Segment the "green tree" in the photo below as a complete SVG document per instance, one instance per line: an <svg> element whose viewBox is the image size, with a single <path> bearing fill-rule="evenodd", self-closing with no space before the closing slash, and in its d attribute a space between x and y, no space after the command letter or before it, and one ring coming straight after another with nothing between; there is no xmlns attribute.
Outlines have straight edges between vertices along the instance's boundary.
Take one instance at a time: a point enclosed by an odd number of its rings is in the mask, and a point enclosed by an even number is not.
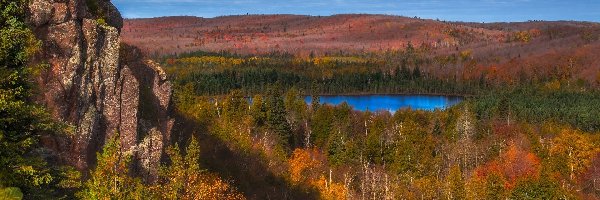
<svg viewBox="0 0 600 200"><path fill-rule="evenodd" d="M129 171L131 159L130 152L123 152L120 146L119 134L118 133L112 138L110 138L103 148L102 152L97 154L97 167L91 171L89 180L84 183L83 190L77 193L77 197L84 199L98 200L119 199L142 199L149 198L144 195L148 193L145 188L140 179L131 177L129 175Z"/></svg>
<svg viewBox="0 0 600 200"><path fill-rule="evenodd" d="M43 134L53 134L63 132L63 127L53 121L42 107L34 104L30 99L32 87L30 75L37 70L40 66L29 66L29 60L39 50L40 43L25 23L28 0L13 0L9 1L3 0L0 4L0 167L0 190L5 187L18 187L28 196L33 196L48 190L50 185L59 181L56 176L56 169L48 165L35 150L39 147L38 139ZM10 191L18 190L14 188Z"/></svg>
<svg viewBox="0 0 600 200"><path fill-rule="evenodd" d="M326 146L329 137L333 131L333 118L332 109L329 105L319 107L313 114L311 121L311 131L312 129L311 139L312 143L318 147L322 148Z"/></svg>
<svg viewBox="0 0 600 200"><path fill-rule="evenodd" d="M248 109L248 103L246 99L244 97L241 91L242 90L233 90L226 98L223 104L223 116L230 120L235 121L239 121L245 114Z"/></svg>
<svg viewBox="0 0 600 200"><path fill-rule="evenodd" d="M286 112L284 102L282 97L281 92L278 87L270 88L267 94L267 99L266 103L267 111L266 119L268 127L279 136L280 142L286 149L290 150L291 136L291 128L286 118Z"/></svg>
<svg viewBox="0 0 600 200"><path fill-rule="evenodd" d="M260 95L255 95L252 100L252 103L250 108L250 112L252 117L254 121L254 125L261 126L265 124L266 120L267 113L264 100L262 96Z"/></svg>
<svg viewBox="0 0 600 200"><path fill-rule="evenodd" d="M419 66L417 66L419 65L415 66L414 70L413 68L412 77L415 79L420 79L422 74Z"/></svg>
<svg viewBox="0 0 600 200"><path fill-rule="evenodd" d="M525 179L518 182L514 188L511 193L510 199L525 199L523 200L532 199L562 199L568 196L562 189L558 181L552 179L549 174L545 174L545 176L541 176L538 180L531 178ZM570 197L566 199L571 199Z"/></svg>
<svg viewBox="0 0 600 200"><path fill-rule="evenodd" d="M190 144L186 147L185 154L182 154L177 146L171 147L167 152L171 161L170 165L163 167L160 174L160 183L152 190L159 199L181 199L185 200L200 199L244 199L244 197L228 184L217 177L209 174L200 168L200 148L196 139L192 136Z"/></svg>
<svg viewBox="0 0 600 200"><path fill-rule="evenodd" d="M184 85L178 85L174 91L174 101L178 108L182 109L182 111L185 111L190 108L191 104L192 106L196 100L196 97L194 93L194 86L192 83L188 83Z"/></svg>
<svg viewBox="0 0 600 200"><path fill-rule="evenodd" d="M505 181L501 175L497 173L492 173L487 177L486 182L486 199L494 200L498 200L505 199L506 197L505 193L506 193L505 185Z"/></svg>
<svg viewBox="0 0 600 200"><path fill-rule="evenodd" d="M23 198L23 194L20 190L19 188L14 187L11 187L7 188L3 188L5 189L0 188L0 199L7 200L20 200Z"/></svg>
<svg viewBox="0 0 600 200"><path fill-rule="evenodd" d="M316 112L321 105L320 104L320 97L317 95L312 95L311 98L311 107L313 112Z"/></svg>
<svg viewBox="0 0 600 200"><path fill-rule="evenodd" d="M295 123L299 123L302 120L306 118L307 110L307 106L304 100L301 95L301 92L294 88L289 89L285 94L284 104L287 112L292 120L291 121Z"/></svg>
<svg viewBox="0 0 600 200"><path fill-rule="evenodd" d="M401 68L399 72L400 78L404 80L408 80L411 76L411 72L408 66L407 65L407 61L405 60L403 60L401 64Z"/></svg>

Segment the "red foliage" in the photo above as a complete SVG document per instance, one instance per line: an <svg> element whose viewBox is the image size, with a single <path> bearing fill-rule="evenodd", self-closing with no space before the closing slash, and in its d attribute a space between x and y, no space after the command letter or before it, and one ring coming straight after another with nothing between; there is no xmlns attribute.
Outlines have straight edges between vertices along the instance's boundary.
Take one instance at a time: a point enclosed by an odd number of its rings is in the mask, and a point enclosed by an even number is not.
<svg viewBox="0 0 600 200"><path fill-rule="evenodd" d="M583 192L596 197L597 200L600 196L600 153L597 153L592 160L592 164L587 170L580 178L580 181L583 188Z"/></svg>
<svg viewBox="0 0 600 200"><path fill-rule="evenodd" d="M450 58L465 51L472 52L465 61L445 61L420 68L440 78L461 75L464 79L475 80L484 75L489 82L514 84L525 76L526 81L547 78L576 80L580 78L594 84L600 79L596 77L600 69L600 59L595 52L600 52L600 24L580 22L537 22L515 23L451 23L385 15L338 15L323 17L292 15L251 15L210 18L184 17L169 17L146 19L127 19L122 30L122 38L124 42L141 48L145 53L153 55L163 55L202 50L211 52L228 51L240 54L268 54L276 50L300 56L308 56L311 52L318 56L327 53L358 53L405 49L409 42L427 50L424 54L430 58ZM516 33L526 33L527 42L512 42L508 39Z"/></svg>
<svg viewBox="0 0 600 200"><path fill-rule="evenodd" d="M510 144L507 151L502 153L497 159L477 168L475 171L476 176L480 178L484 178L492 174L497 174L502 175L507 182L505 183L505 187L509 189L515 186L518 180L524 178L538 178L540 171L540 159L532 153L519 148L514 144Z"/></svg>
<svg viewBox="0 0 600 200"><path fill-rule="evenodd" d="M519 126L514 123L513 123L509 125L506 120L497 120L499 121L495 121L493 127L494 134L506 139L511 138L513 138L519 131Z"/></svg>

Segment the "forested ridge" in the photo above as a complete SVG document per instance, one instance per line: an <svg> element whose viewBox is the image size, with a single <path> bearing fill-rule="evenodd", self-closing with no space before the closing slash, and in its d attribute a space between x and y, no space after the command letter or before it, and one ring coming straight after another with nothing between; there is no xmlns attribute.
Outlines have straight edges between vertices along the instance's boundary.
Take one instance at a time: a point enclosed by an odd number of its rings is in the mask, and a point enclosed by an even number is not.
<svg viewBox="0 0 600 200"><path fill-rule="evenodd" d="M552 72L546 76L524 72L518 77L504 79L485 71L456 68L454 73L442 73L434 70L440 63L427 57L426 52L409 48L402 51L352 55L340 55L301 57L278 53L261 56L200 52L164 57L162 61L169 75L177 85L176 101L178 109L187 118L197 124L195 133L215 137L235 153L252 155L252 166L266 166L268 173L285 178L287 185L309 193L316 192L321 199L565 199L593 198L598 194L593 182L598 155L599 105L600 94L595 85L572 76L564 76L559 72ZM375 93L408 94L450 94L467 96L466 101L446 110L425 111L405 109L394 112L359 112L344 104L337 106L305 103L304 96L312 96L314 102L319 102L318 95L341 94L371 94ZM232 177L245 194L262 194L258 188L271 187L269 182L252 182L263 178L245 176L245 167L226 168L221 163L237 163L218 155L206 162L207 168ZM292 198L307 198L299 194L289 192ZM466 57L458 66L471 61Z"/></svg>
<svg viewBox="0 0 600 200"><path fill-rule="evenodd" d="M225 94L234 89L240 89L247 95L265 92L268 86L277 84L285 89L295 87L314 94L388 93L419 93L442 94L470 94L487 87L484 77L480 79L458 82L456 75L445 79L437 78L434 74L421 69L420 66L432 61L421 57L422 53L400 51L383 54L352 56L334 56L311 58L301 58L283 54L276 54L269 56L257 56L223 55L200 52L180 55L181 58L164 58L164 63L174 79L181 84L194 84L198 94L215 95Z"/></svg>
<svg viewBox="0 0 600 200"><path fill-rule="evenodd" d="M123 150L118 131L104 143L104 147L96 154L97 161L89 170L77 171L47 155L43 142L44 137L71 134L73 127L51 117L43 106L36 104L32 97L37 90L32 82L47 66L43 64L32 66L30 60L39 50L40 42L25 23L27 0L0 1L0 167L0 199L595 199L600 198L600 134L600 73L592 70L594 78L584 77L592 60L587 53L566 55L551 65L514 62L499 64L468 50L457 50L449 54L434 54L426 45L414 46L410 43L403 49L363 52L298 55L290 53L277 53L252 55L227 52L193 52L157 58L174 84L175 126L155 180L145 180L132 171L134 152ZM337 106L319 103L319 94L443 94L465 96L465 101L448 109L431 111L404 109L396 111L360 112L345 103ZM515 32L507 42L528 43L534 32ZM449 34L469 40L469 34L457 30ZM312 98L312 104L305 103L306 95ZM593 44L599 39L592 37L589 42Z"/></svg>

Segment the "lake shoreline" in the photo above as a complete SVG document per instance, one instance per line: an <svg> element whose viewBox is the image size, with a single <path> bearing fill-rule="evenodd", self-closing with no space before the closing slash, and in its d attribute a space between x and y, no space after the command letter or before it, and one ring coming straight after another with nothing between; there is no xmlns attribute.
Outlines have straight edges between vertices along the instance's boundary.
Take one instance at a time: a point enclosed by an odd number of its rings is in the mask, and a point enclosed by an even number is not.
<svg viewBox="0 0 600 200"><path fill-rule="evenodd" d="M417 110L428 110L432 111L438 109L445 109L457 104L465 100L465 97L461 96L437 95L405 95L398 94L394 95L326 95L328 96L319 95L320 103L324 104L339 105L345 103L351 106L354 110L363 111L376 111L380 110L395 111L405 108L409 108ZM312 96L305 96L304 99L307 104L312 104Z"/></svg>
<svg viewBox="0 0 600 200"><path fill-rule="evenodd" d="M333 96L368 96L366 95L375 96L408 96L412 95L417 96L439 96L456 97L460 97L467 98L479 96L480 95L466 94L459 94L439 93L338 93L336 94L316 94L316 96L326 96L324 97ZM314 95L304 94L306 95L303 95L309 97Z"/></svg>

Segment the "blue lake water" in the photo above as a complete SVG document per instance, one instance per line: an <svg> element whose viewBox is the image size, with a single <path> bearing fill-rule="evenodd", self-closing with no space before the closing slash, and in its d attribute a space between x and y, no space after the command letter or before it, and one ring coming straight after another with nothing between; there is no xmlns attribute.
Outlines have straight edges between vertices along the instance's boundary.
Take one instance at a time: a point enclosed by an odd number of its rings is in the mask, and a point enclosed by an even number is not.
<svg viewBox="0 0 600 200"><path fill-rule="evenodd" d="M392 112L404 108L409 108L417 110L425 110L432 111L436 109L445 109L463 101L463 97L451 96L425 95L336 95L332 96L320 96L320 102L323 104L329 104L338 105L344 102L346 102L356 110L365 111L377 111L386 110ZM305 101L309 104L311 103L311 96L305 97Z"/></svg>

